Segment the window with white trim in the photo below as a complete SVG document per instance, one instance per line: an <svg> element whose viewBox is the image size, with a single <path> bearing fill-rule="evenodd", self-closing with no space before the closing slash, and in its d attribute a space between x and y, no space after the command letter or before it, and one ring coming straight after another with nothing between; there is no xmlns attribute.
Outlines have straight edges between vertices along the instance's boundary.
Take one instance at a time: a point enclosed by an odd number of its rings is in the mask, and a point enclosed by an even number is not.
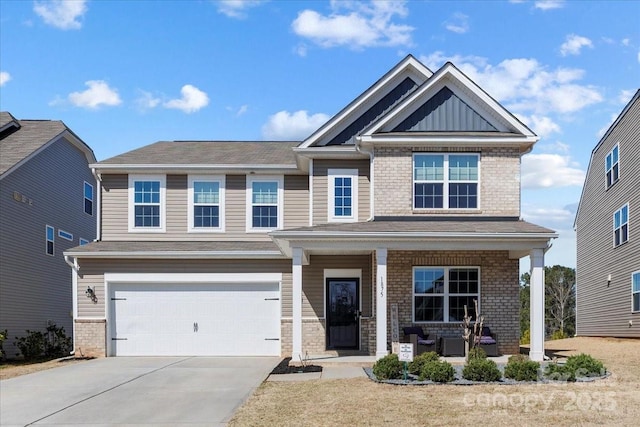
<svg viewBox="0 0 640 427"><path fill-rule="evenodd" d="M89 243L89 240L83 238L79 238L79 245L81 246L85 245Z"/></svg>
<svg viewBox="0 0 640 427"><path fill-rule="evenodd" d="M413 157L413 180L414 200L413 205L414 209L477 209L479 205L478 185L479 181L480 158L479 154L463 154L415 153Z"/></svg>
<svg viewBox="0 0 640 427"><path fill-rule="evenodd" d="M632 312L640 312L640 271L635 271L637 272L632 273Z"/></svg>
<svg viewBox="0 0 640 427"><path fill-rule="evenodd" d="M283 220L283 186L284 181L283 177L247 176L247 231L270 231L278 228L282 228Z"/></svg>
<svg viewBox="0 0 640 427"><path fill-rule="evenodd" d="M474 299L480 301L480 272L478 267L413 267L413 314L414 322L462 322L464 315L465 304L470 314L474 312Z"/></svg>
<svg viewBox="0 0 640 427"><path fill-rule="evenodd" d="M349 221L358 221L358 169L328 169L328 221L332 222Z"/></svg>
<svg viewBox="0 0 640 427"><path fill-rule="evenodd" d="M55 228L47 225L46 228L46 254L49 255L53 256L54 254L55 236Z"/></svg>
<svg viewBox="0 0 640 427"><path fill-rule="evenodd" d="M606 159L605 171L606 173L606 188L609 188L619 180L619 144L616 144L611 151L607 154Z"/></svg>
<svg viewBox="0 0 640 427"><path fill-rule="evenodd" d="M73 241L74 236L73 235L73 234L60 229L58 231L58 236L66 240Z"/></svg>
<svg viewBox="0 0 640 427"><path fill-rule="evenodd" d="M165 212L166 176L153 176L129 175L129 232L165 232Z"/></svg>
<svg viewBox="0 0 640 427"><path fill-rule="evenodd" d="M225 176L189 176L188 184L189 222L189 231L196 232L224 231L224 206Z"/></svg>
<svg viewBox="0 0 640 427"><path fill-rule="evenodd" d="M613 218L613 242L615 247L627 242L629 237L629 206L630 205L626 204L614 213Z"/></svg>
<svg viewBox="0 0 640 427"><path fill-rule="evenodd" d="M92 185L85 181L84 184L84 212L90 215L93 215L93 202L94 198L93 191L94 190L93 185Z"/></svg>

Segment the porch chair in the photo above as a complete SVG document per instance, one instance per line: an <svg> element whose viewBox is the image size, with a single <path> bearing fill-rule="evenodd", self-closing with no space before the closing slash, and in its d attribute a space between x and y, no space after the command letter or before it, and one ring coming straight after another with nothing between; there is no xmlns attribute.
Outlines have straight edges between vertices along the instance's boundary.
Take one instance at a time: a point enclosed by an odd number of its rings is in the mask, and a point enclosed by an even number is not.
<svg viewBox="0 0 640 427"><path fill-rule="evenodd" d="M498 353L497 334L491 332L490 328L486 326L482 326L481 335L475 338L475 343L486 352L487 356L495 357L499 355Z"/></svg>
<svg viewBox="0 0 640 427"><path fill-rule="evenodd" d="M413 344L414 356L422 353L431 351L436 352L436 339L429 339L429 334L424 332L422 328L418 326L413 326L409 327L404 327L403 330L404 335L408 342Z"/></svg>

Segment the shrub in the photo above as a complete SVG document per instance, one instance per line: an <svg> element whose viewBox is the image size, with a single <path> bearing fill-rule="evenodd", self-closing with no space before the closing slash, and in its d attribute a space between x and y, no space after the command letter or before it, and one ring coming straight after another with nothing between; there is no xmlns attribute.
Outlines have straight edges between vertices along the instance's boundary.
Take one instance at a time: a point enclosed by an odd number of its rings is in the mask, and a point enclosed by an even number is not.
<svg viewBox="0 0 640 427"><path fill-rule="evenodd" d="M528 328L522 335L520 339L520 344L530 344L530 331Z"/></svg>
<svg viewBox="0 0 640 427"><path fill-rule="evenodd" d="M44 353L44 334L39 331L26 330L26 336L20 337L16 337L17 341L13 343L18 347L19 351L18 355L22 355L25 360L31 360L41 358Z"/></svg>
<svg viewBox="0 0 640 427"><path fill-rule="evenodd" d="M493 360L478 358L474 358L468 360L463 369L463 378L473 381L482 381L484 382L497 381L501 379L502 375L496 364Z"/></svg>
<svg viewBox="0 0 640 427"><path fill-rule="evenodd" d="M390 354L375 362L373 368L373 372L377 379L381 380L390 379L398 379L402 377L403 365L399 360L397 354Z"/></svg>
<svg viewBox="0 0 640 427"><path fill-rule="evenodd" d="M606 372L606 368L601 362L589 355L585 354L580 354L568 357L565 364L552 363L547 366L544 373L545 376L551 379L566 381L575 381L577 377L584 377L601 376Z"/></svg>
<svg viewBox="0 0 640 427"><path fill-rule="evenodd" d="M482 348L478 347L474 347L470 349L468 353L467 360L470 361L473 359L486 359L487 357L486 353Z"/></svg>
<svg viewBox="0 0 640 427"><path fill-rule="evenodd" d="M7 337L8 337L8 332L6 328L5 330L1 331L0 332L0 360L4 360L4 359L6 356L5 352L3 349L3 344Z"/></svg>
<svg viewBox="0 0 640 427"><path fill-rule="evenodd" d="M26 330L26 336L22 337L16 337L17 341L13 343L19 348L21 354L25 360L31 360L41 358L51 358L62 357L68 355L71 349L72 337L66 337L64 327L57 327L55 323L49 322L46 328L46 332Z"/></svg>
<svg viewBox="0 0 640 427"><path fill-rule="evenodd" d="M419 378L421 381L427 379L436 382L444 383L453 381L455 378L455 370L451 364L445 361L432 361L424 364L422 367Z"/></svg>
<svg viewBox="0 0 640 427"><path fill-rule="evenodd" d="M571 371L565 364L551 363L546 366L544 372L544 376L548 378L553 380L566 381L575 381L575 372Z"/></svg>
<svg viewBox="0 0 640 427"><path fill-rule="evenodd" d="M568 337L567 336L562 330L557 330L552 334L551 339L552 340L564 339Z"/></svg>
<svg viewBox="0 0 640 427"><path fill-rule="evenodd" d="M420 375L422 371L424 365L431 362L435 362L439 361L439 357L436 352L426 352L418 355L414 357L413 361L409 363L408 368L409 373L416 375Z"/></svg>
<svg viewBox="0 0 640 427"><path fill-rule="evenodd" d="M541 365L537 362L527 360L526 356L522 355L516 355L510 357L506 366L505 367L504 376L507 378L511 378L520 381L537 381L538 377L538 371Z"/></svg>

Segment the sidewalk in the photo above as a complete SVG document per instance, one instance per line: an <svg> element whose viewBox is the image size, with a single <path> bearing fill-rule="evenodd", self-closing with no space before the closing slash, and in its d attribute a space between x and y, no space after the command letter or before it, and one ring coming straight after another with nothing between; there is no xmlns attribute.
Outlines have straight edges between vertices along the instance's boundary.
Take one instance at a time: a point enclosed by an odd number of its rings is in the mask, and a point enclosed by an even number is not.
<svg viewBox="0 0 640 427"><path fill-rule="evenodd" d="M275 382L291 382L296 381L319 380L340 379L344 379L364 377L366 378L367 376L362 366L323 366L322 372L299 373L285 374L270 374L266 381Z"/></svg>

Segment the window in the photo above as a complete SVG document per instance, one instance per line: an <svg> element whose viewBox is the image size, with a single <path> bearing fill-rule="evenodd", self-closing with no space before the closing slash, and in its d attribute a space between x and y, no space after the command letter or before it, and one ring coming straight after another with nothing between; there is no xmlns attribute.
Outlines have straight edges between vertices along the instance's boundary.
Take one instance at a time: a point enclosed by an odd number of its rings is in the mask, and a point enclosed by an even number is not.
<svg viewBox="0 0 640 427"><path fill-rule="evenodd" d="M357 221L358 199L358 169L328 169L328 221Z"/></svg>
<svg viewBox="0 0 640 427"><path fill-rule="evenodd" d="M54 227L48 226L47 224L46 229L46 254L49 255L54 255L55 232L55 231Z"/></svg>
<svg viewBox="0 0 640 427"><path fill-rule="evenodd" d="M67 240L72 241L73 241L73 234L65 231L63 230L59 230L58 232L58 236Z"/></svg>
<svg viewBox="0 0 640 427"><path fill-rule="evenodd" d="M619 146L617 143L613 148L608 154L606 158L606 187L607 189L617 182L619 179Z"/></svg>
<svg viewBox="0 0 640 427"><path fill-rule="evenodd" d="M84 212L90 215L94 214L93 213L93 187L90 183L84 182Z"/></svg>
<svg viewBox="0 0 640 427"><path fill-rule="evenodd" d="M129 231L141 232L165 232L165 202L166 180L166 176L137 176L129 175Z"/></svg>
<svg viewBox="0 0 640 427"><path fill-rule="evenodd" d="M478 268L440 267L414 267L413 274L413 298L414 322L462 322L464 315L464 306L466 305L469 313L474 314L474 300L479 300L479 293L480 285Z"/></svg>
<svg viewBox="0 0 640 427"><path fill-rule="evenodd" d="M89 240L83 238L79 238L79 245L81 246L85 245L89 243Z"/></svg>
<svg viewBox="0 0 640 427"><path fill-rule="evenodd" d="M615 212L613 218L614 232L614 248L628 241L629 232L628 225L628 213L629 205L627 204Z"/></svg>
<svg viewBox="0 0 640 427"><path fill-rule="evenodd" d="M194 232L224 231L224 195L225 181L224 176L189 176L189 231Z"/></svg>
<svg viewBox="0 0 640 427"><path fill-rule="evenodd" d="M478 209L479 154L414 154L413 176L414 182L414 209Z"/></svg>
<svg viewBox="0 0 640 427"><path fill-rule="evenodd" d="M283 177L278 177L274 178L268 177L255 177L249 176L247 179L247 231L269 231L278 228L282 228L283 218L282 219L283 193Z"/></svg>
<svg viewBox="0 0 640 427"><path fill-rule="evenodd" d="M632 273L632 312L640 312L640 271Z"/></svg>

